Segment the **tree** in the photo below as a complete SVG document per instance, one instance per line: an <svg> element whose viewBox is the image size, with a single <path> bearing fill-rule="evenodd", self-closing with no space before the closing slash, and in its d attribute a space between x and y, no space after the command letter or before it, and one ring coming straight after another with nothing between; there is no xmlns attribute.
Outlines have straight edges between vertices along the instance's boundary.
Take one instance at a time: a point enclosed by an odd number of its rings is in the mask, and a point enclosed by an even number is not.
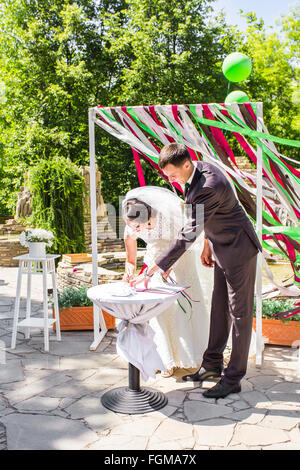
<svg viewBox="0 0 300 470"><path fill-rule="evenodd" d="M88 126L87 115L88 107L107 100L106 96L110 94L113 82L114 68L107 51L106 33L103 21L104 12L115 12L124 6L123 0L102 0L96 3L92 0L79 0L75 2L64 0L8 0L2 3L0 13L1 26L0 45L0 81L5 87L5 103L1 106L0 117L1 138L0 143L1 160L0 171L0 212L3 207L12 210L15 204L15 191L20 186L25 167L34 165L40 160L63 156L78 164L86 164L88 160ZM7 188L9 193L13 193L11 200L7 200ZM16 172L11 181L11 171Z"/></svg>
<svg viewBox="0 0 300 470"><path fill-rule="evenodd" d="M225 23L223 15L213 17L213 0L189 0L181 3L176 0L127 0L127 8L116 13L107 13L105 19L110 46L109 53L119 72L109 101L111 106L129 105L212 102L222 100L227 86L221 67L222 62L228 51L230 32ZM103 149L105 158L102 153L100 167L105 169L104 176L111 178L116 168L120 171L125 160L127 166L130 157L129 148L118 142L119 153L113 155ZM130 178L120 180L117 187L111 187L110 194L124 194L129 188L138 184L137 178L130 165ZM147 184L164 185L163 180L142 162ZM116 139L106 136L106 140L116 146ZM128 167L124 170L128 175Z"/></svg>
<svg viewBox="0 0 300 470"><path fill-rule="evenodd" d="M85 189L84 184L84 180L77 167L68 159L61 157L54 157L53 159L40 161L39 164L31 169L29 179L29 189L32 195L32 214L29 219L30 225L48 230L53 231L55 237L51 251L62 253L73 253L85 251L84 232L84 217L83 198Z"/></svg>
<svg viewBox="0 0 300 470"><path fill-rule="evenodd" d="M212 8L213 0L189 0L181 3L175 0L128 0L129 7L126 11L127 21L126 28L123 27L123 18L124 12L106 15L109 39L111 45L109 50L120 69L118 94L112 96L112 102L116 104L130 105L209 102L221 100L223 96L222 92L226 84L221 68L222 61L228 50L222 38L230 33L222 15L213 19L212 14Z"/></svg>
<svg viewBox="0 0 300 470"><path fill-rule="evenodd" d="M232 29L236 50L243 52L251 58L253 66L251 74L245 82L233 84L230 90L237 89L245 90L251 101L263 101L264 119L265 123L270 133L279 137L290 139L297 139L299 135L300 124L299 109L299 101L297 104L297 88L299 91L299 57L300 29L299 6L291 9L290 13L279 20L280 32L268 30L264 22L253 13L242 14L247 18L248 26L246 32L242 33L235 26ZM297 149L292 147L283 146L278 144L277 147L281 153L296 159L300 159Z"/></svg>

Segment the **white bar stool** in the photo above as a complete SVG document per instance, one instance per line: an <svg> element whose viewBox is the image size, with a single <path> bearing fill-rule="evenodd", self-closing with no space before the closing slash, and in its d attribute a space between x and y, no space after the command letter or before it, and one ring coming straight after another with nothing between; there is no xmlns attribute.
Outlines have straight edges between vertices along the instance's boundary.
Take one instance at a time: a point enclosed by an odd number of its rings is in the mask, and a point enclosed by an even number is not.
<svg viewBox="0 0 300 470"><path fill-rule="evenodd" d="M12 258L18 260L19 260L19 265L17 281L16 295L11 346L12 350L16 348L16 339L18 327L26 327L26 339L30 338L30 327L39 328L44 329L44 347L45 351L49 351L49 329L56 321L56 337L59 342L61 339L60 326L57 291L55 273L55 259L61 256L59 255L47 255L43 258L38 258L30 257L29 254L25 254ZM43 275L43 304L44 314L42 318L31 317L31 286L32 276L37 274ZM27 274L27 290L26 313L26 319L19 321L22 274ZM47 273L51 274L52 280L55 319L48 318L47 278Z"/></svg>

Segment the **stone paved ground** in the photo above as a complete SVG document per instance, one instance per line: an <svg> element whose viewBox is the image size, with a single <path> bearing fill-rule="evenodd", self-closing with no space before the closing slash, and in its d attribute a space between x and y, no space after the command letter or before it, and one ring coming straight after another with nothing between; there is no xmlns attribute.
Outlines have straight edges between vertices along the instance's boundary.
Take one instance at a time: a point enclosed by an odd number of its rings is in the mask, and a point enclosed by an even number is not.
<svg viewBox="0 0 300 470"><path fill-rule="evenodd" d="M62 341L58 342L52 332L49 353L43 351L43 336L40 330L33 330L31 339L25 341L23 333L18 333L17 349L10 350L12 316L15 290L16 268L0 268L0 305L0 449L103 449L114 450L147 449L151 450L214 449L300 449L300 378L296 373L297 351L291 348L266 347L263 368L256 369L254 359L250 359L247 375L243 381L241 393L229 396L225 399L213 400L205 399L201 393L203 389L211 386L212 382L205 382L200 386L182 382L181 377L187 370L179 370L172 378L164 379L159 376L146 385L165 392L168 398L168 405L162 410L144 415L125 415L112 413L101 406L100 397L108 389L127 384L127 364L115 353L115 332L108 333L96 352L88 351L92 340L92 332L62 332ZM33 288L33 315L42 315L40 278L36 277ZM24 316L25 297L22 303Z"/></svg>

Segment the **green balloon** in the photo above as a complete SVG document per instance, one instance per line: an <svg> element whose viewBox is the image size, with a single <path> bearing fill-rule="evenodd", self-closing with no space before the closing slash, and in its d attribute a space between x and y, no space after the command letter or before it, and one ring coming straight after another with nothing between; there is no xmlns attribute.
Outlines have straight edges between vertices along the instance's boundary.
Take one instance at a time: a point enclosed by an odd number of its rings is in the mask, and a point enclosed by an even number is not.
<svg viewBox="0 0 300 470"><path fill-rule="evenodd" d="M225 104L229 104L237 102L238 103L243 103L251 101L249 99L249 98L245 92L238 90L236 91L234 91L227 95L226 99L225 100Z"/></svg>
<svg viewBox="0 0 300 470"><path fill-rule="evenodd" d="M229 81L234 82L240 82L246 79L250 75L252 68L252 64L250 59L243 53L236 52L227 56L224 61L222 67L223 72L225 76Z"/></svg>

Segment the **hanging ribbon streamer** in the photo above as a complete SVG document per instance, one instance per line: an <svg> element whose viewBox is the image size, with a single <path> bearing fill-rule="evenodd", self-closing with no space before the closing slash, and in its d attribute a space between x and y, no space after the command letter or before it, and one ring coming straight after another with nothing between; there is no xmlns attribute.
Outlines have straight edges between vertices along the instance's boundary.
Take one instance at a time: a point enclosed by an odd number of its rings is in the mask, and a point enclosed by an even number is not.
<svg viewBox="0 0 300 470"><path fill-rule="evenodd" d="M133 147L132 150L136 167L138 177L140 186L146 186L146 182L145 181L141 163L139 158L138 153Z"/></svg>

